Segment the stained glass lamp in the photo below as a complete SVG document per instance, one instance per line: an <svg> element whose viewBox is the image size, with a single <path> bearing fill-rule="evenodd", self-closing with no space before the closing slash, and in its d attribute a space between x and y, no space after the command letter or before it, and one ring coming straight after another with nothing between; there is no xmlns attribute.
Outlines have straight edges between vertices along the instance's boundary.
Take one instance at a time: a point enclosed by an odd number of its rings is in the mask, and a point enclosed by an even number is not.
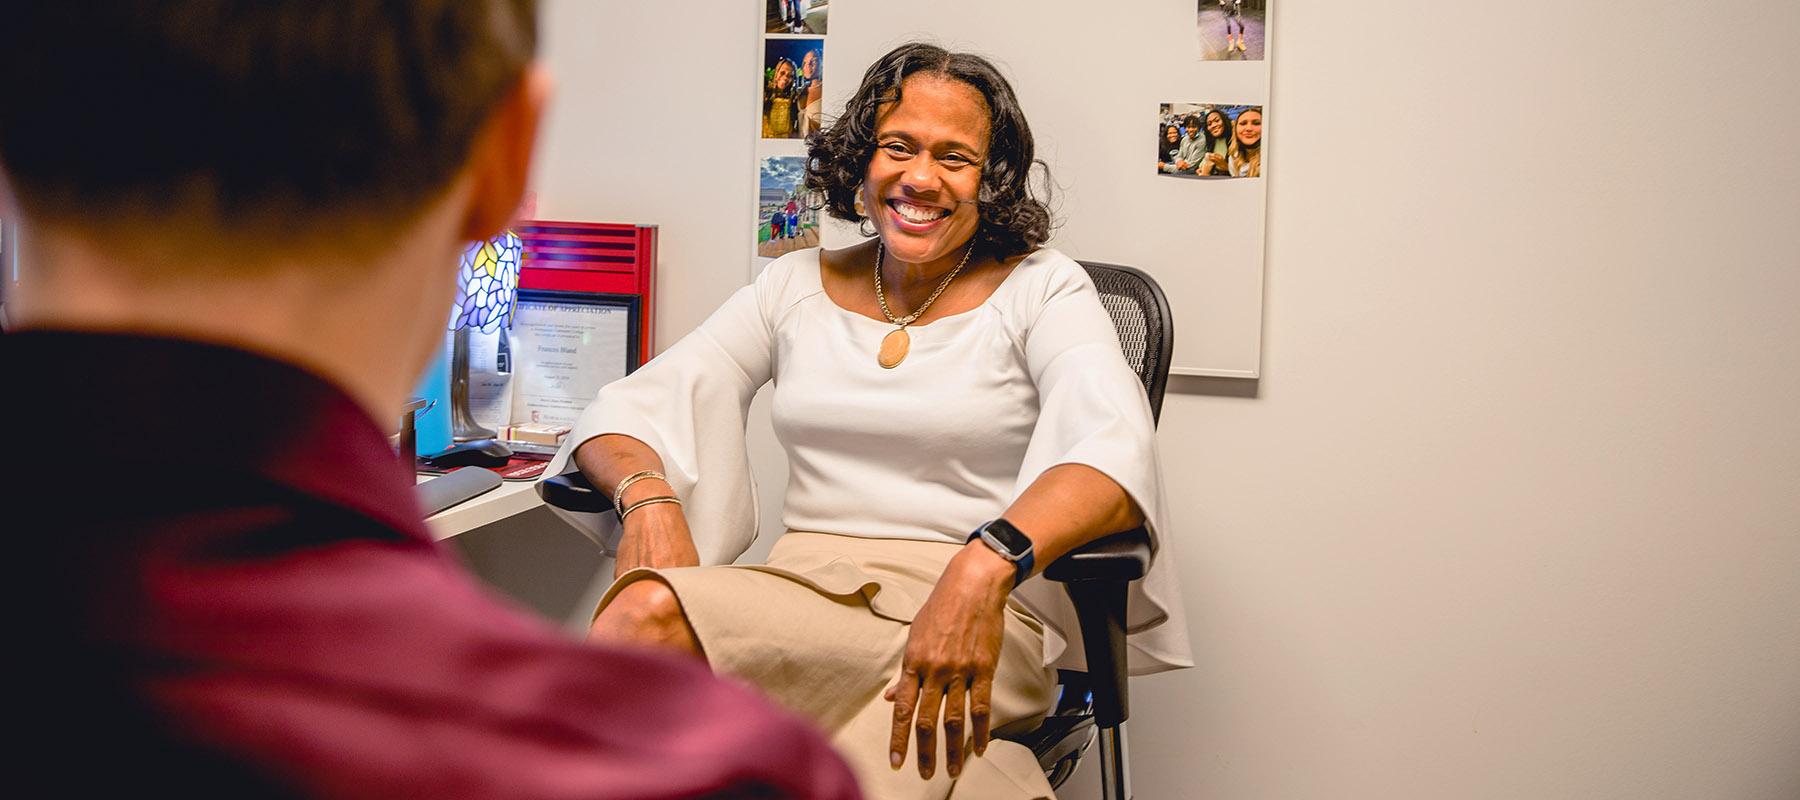
<svg viewBox="0 0 1800 800"><path fill-rule="evenodd" d="M481 426L472 417L469 404L469 339L471 330L478 329L489 335L510 326L517 293L519 273L523 249L521 239L511 231L505 231L491 239L471 244L461 257L455 306L449 325L455 332L451 365L451 392L452 438L459 442L496 437L496 432Z"/></svg>

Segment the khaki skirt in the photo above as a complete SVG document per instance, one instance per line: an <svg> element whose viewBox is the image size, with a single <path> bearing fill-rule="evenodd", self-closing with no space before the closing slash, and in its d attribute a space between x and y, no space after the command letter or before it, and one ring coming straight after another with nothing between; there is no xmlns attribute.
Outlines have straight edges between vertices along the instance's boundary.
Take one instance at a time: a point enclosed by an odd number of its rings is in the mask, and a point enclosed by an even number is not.
<svg viewBox="0 0 1800 800"><path fill-rule="evenodd" d="M791 530L777 542L764 565L631 571L615 582L598 607L604 609L625 585L654 575L672 588L714 672L751 684L776 703L818 723L856 773L868 798L1028 798L1053 796L1030 750L1009 741L993 740L983 758L967 760L961 777L952 783L944 773L941 749L933 779L920 780L910 748L906 766L891 769L888 752L894 706L880 695L898 676L911 622L960 545L941 542L865 538ZM1043 625L1015 601L1009 601L992 699L992 726L998 730L1036 726L1053 702L1054 676L1042 663Z"/></svg>

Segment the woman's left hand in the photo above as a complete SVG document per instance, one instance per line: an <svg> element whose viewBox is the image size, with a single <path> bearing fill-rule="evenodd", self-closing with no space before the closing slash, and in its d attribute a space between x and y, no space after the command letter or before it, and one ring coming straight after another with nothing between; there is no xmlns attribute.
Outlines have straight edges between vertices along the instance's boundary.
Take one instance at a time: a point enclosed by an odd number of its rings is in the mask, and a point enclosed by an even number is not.
<svg viewBox="0 0 1800 800"><path fill-rule="evenodd" d="M903 764L909 738L917 737L919 772L923 779L933 775L940 706L944 713L942 729L946 745L946 772L953 778L961 774L966 743L978 755L984 753L989 737L992 684L1002 642L1005 602L1013 582L1014 566L983 544L968 545L953 558L911 624L900 673L883 697L895 703L890 762L896 770ZM965 743L965 724L972 733L970 741Z"/></svg>

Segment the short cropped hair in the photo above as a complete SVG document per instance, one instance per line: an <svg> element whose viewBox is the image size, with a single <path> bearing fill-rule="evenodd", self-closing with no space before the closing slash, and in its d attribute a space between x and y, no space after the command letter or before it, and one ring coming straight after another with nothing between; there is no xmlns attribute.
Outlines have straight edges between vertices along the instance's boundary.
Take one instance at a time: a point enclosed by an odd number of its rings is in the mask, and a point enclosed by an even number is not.
<svg viewBox="0 0 1800 800"><path fill-rule="evenodd" d="M855 210L856 193L865 178L876 147L875 133L882 108L901 99L903 81L916 74L931 74L966 84L983 95L990 113L990 133L978 196L979 226L974 239L998 259L1030 253L1050 237L1052 220L1047 203L1049 193L1048 168L1035 158L1034 139L1011 86L992 63L978 55L951 51L928 43L909 43L894 49L871 66L840 117L828 127L809 136L806 188L823 194L824 209L835 218L858 224L867 219ZM1033 165L1044 169L1044 187L1034 191L1030 179Z"/></svg>
<svg viewBox="0 0 1800 800"><path fill-rule="evenodd" d="M112 217L153 225L197 222L219 230L267 236L278 242L311 243L338 227L411 221L441 195L468 159L476 135L506 92L519 81L537 46L536 0L48 0L9 7L5 19L12 33L0 51L0 166L26 214L53 223L75 224Z"/></svg>

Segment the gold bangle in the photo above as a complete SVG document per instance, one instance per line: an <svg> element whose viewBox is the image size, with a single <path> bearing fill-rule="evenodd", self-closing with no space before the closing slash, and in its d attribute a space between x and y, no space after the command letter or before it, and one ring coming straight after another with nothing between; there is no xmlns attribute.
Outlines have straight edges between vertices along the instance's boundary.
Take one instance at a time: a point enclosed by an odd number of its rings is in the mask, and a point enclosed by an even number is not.
<svg viewBox="0 0 1800 800"><path fill-rule="evenodd" d="M620 513L620 521L623 522L626 516L630 513L642 507L653 504L662 503L675 503L678 507L682 504L679 499L673 496L658 496L640 500L625 508Z"/></svg>
<svg viewBox="0 0 1800 800"><path fill-rule="evenodd" d="M652 470L644 470L633 474L624 479L616 486L613 500L615 508L622 520L625 511L622 502L622 498L626 488L635 482L645 479L658 479L667 482L666 478L662 473Z"/></svg>

